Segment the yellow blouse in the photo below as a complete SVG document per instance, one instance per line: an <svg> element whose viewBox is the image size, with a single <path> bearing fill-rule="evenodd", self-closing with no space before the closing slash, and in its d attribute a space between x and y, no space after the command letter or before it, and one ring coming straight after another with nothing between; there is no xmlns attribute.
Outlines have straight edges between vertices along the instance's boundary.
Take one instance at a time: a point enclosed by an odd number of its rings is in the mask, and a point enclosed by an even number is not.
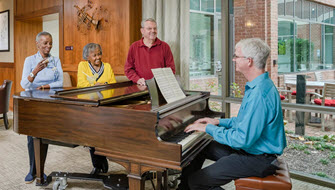
<svg viewBox="0 0 335 190"><path fill-rule="evenodd" d="M97 83L101 83L102 84L107 82L108 84L112 83L116 83L115 77L112 69L109 63L101 63L104 64L104 71L100 78L96 82L95 80L90 83L91 76L93 79L93 75L91 70L87 61L81 61L78 66L77 81L77 87L86 87L93 86Z"/></svg>

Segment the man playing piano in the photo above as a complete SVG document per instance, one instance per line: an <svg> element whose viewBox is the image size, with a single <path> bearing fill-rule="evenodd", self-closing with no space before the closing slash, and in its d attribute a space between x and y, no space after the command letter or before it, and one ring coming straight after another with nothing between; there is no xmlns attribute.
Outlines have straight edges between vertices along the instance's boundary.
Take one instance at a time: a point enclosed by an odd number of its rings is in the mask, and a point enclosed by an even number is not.
<svg viewBox="0 0 335 190"><path fill-rule="evenodd" d="M279 94L276 88L265 69L266 61L270 52L269 46L259 39L253 38L242 40L236 44L235 53L233 59L236 63L236 70L242 73L248 81L245 87L245 94L237 117L226 119L222 119L202 118L185 128L185 132L198 131L203 131L211 135L214 139L183 171L178 189L206 190L209 189L223 189L219 186L226 184L235 179L254 176L259 177L264 177L268 175L274 174L277 168L276 163L278 155L282 154L286 145L281 104ZM214 164L202 169L201 168L205 159L216 161Z"/></svg>
<svg viewBox="0 0 335 190"><path fill-rule="evenodd" d="M141 21L141 27L142 39L133 43L130 47L128 53L127 59L125 65L125 73L128 78L139 85L145 86L145 80L153 78L153 73L152 75L151 69L155 68L159 68L170 67L175 74L175 66L173 57L172 53L168 44L164 42L157 38L157 25L155 20L151 18Z"/></svg>

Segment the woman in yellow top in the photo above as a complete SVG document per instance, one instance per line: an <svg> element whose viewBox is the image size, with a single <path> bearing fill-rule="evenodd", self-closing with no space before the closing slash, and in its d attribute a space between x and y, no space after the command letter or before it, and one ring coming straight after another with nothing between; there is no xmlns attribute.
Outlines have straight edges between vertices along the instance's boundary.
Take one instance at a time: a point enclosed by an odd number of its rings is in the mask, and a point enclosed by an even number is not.
<svg viewBox="0 0 335 190"><path fill-rule="evenodd" d="M113 71L109 63L104 63L101 61L102 55L102 50L100 44L90 43L84 46L83 53L83 59L87 61L80 62L78 66L77 83L77 87L86 87L96 85L108 84L116 82ZM106 173L108 170L108 162L105 156L95 155L95 148L90 146L90 153L93 166L94 167L90 174Z"/></svg>
<svg viewBox="0 0 335 190"><path fill-rule="evenodd" d="M77 87L85 87L105 84L116 83L115 77L112 69L109 63L104 63L101 61L102 55L102 50L100 44L90 43L86 45L85 46L83 50L83 59L87 61L81 61L78 66L77 81Z"/></svg>

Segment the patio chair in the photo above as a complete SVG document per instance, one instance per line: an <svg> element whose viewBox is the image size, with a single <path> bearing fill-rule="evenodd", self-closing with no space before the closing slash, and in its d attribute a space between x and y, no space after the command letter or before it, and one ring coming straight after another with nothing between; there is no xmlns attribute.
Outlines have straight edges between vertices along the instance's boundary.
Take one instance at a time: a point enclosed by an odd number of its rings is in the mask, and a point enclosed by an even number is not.
<svg viewBox="0 0 335 190"><path fill-rule="evenodd" d="M314 98L312 101L312 103L323 106L330 106L335 107L335 83L325 83L323 88L322 95L318 93L312 92L307 92L307 94L312 94L311 99ZM325 122L324 115L325 114L321 113L321 123L322 131L325 131ZM306 96L309 97L311 96Z"/></svg>
<svg viewBox="0 0 335 190"><path fill-rule="evenodd" d="M5 127L7 129L9 128L8 117L7 118L7 113L9 109L10 96L12 84L12 81L8 80L4 80L3 84L0 87L0 114L3 114L3 117L0 117L0 119L3 118Z"/></svg>
<svg viewBox="0 0 335 190"><path fill-rule="evenodd" d="M314 72L315 76L315 80L318 81L324 81L324 76L323 78L322 72L318 71L319 72Z"/></svg>
<svg viewBox="0 0 335 190"><path fill-rule="evenodd" d="M292 89L290 87L286 86L286 83L290 81L296 81L297 79L297 75L293 74L285 74L284 77L284 83L285 89L289 92L285 92L287 93L288 101L290 103L292 103L292 100L295 99L296 93L295 89L293 92ZM288 116L288 120L290 123L294 121L293 120L292 111L290 110L288 110L286 116L287 118ZM279 90L282 91L284 90Z"/></svg>
<svg viewBox="0 0 335 190"><path fill-rule="evenodd" d="M281 101L284 102L292 103L292 91L284 89L280 87L277 87L277 89L280 95ZM281 111L283 112L283 116L284 118L288 118L289 123L290 122L293 122L292 114L290 110L289 109L286 113L284 109Z"/></svg>

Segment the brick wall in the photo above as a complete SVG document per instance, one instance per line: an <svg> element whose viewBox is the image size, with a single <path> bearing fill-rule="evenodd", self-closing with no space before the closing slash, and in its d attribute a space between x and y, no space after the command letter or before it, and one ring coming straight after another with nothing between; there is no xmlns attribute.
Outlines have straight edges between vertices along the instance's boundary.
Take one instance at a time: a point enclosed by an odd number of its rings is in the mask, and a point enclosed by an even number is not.
<svg viewBox="0 0 335 190"><path fill-rule="evenodd" d="M321 4L335 7L335 0L309 0L312 2L316 2Z"/></svg>
<svg viewBox="0 0 335 190"><path fill-rule="evenodd" d="M234 3L235 27L235 44L239 41L243 39L256 37L262 39L269 45L271 49L271 53L268 59L266 67L266 71L268 71L271 78L276 85L278 78L278 66L273 64L273 61L278 59L277 51L278 45L278 7L277 0L235 0ZM241 73L235 72L235 81L241 88L244 92L244 86L247 81Z"/></svg>

